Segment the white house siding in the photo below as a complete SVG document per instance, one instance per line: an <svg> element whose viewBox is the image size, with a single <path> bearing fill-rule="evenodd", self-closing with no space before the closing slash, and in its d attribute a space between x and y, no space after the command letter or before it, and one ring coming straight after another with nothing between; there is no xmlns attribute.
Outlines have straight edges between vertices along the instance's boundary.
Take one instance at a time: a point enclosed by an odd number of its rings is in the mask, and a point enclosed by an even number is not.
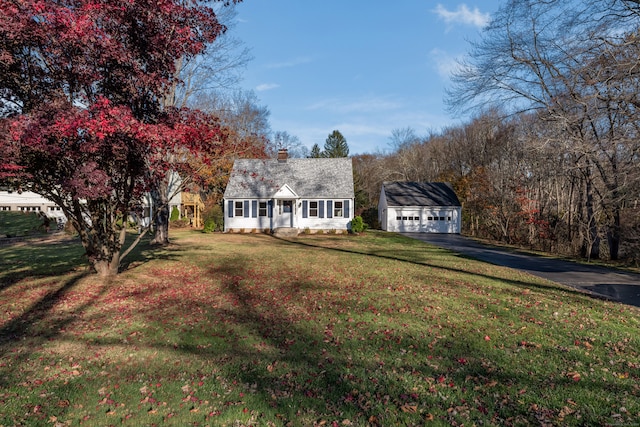
<svg viewBox="0 0 640 427"><path fill-rule="evenodd" d="M62 226L67 220L61 208L51 201L35 193L28 191L23 192L9 191L0 191L0 211L29 212L36 212L44 214L53 219Z"/></svg>
<svg viewBox="0 0 640 427"><path fill-rule="evenodd" d="M241 231L260 230L282 228L296 228L301 231L307 228L311 230L349 230L353 214L354 199L303 199L291 201L291 215L284 211L282 203L288 200L274 200L226 199L224 204L225 212L225 231ZM335 217L335 201L342 203L342 216ZM267 216L260 216L260 202L267 203ZM310 202L314 202L318 205L316 216L310 212ZM237 215L236 202L242 203L242 216ZM328 206L331 206L331 212L327 212Z"/></svg>
<svg viewBox="0 0 640 427"><path fill-rule="evenodd" d="M275 204L273 200L257 200L235 199L226 199L224 205L224 223L225 231L236 230L244 230L249 231L254 229L259 230L269 229L273 228L274 219ZM266 203L266 216L260 216L260 202ZM242 205L242 215L238 215L236 211L236 201Z"/></svg>
<svg viewBox="0 0 640 427"><path fill-rule="evenodd" d="M306 199L299 202L301 209L298 227L303 230L307 228L311 230L346 230L350 229L353 216L354 199ZM317 203L317 213L313 216L311 210L311 202ZM336 211L336 202L342 203L341 213Z"/></svg>
<svg viewBox="0 0 640 427"><path fill-rule="evenodd" d="M50 210L55 212L57 207L55 203L35 193L27 191L23 192L7 191L0 191L0 210L5 211L41 212L48 214Z"/></svg>

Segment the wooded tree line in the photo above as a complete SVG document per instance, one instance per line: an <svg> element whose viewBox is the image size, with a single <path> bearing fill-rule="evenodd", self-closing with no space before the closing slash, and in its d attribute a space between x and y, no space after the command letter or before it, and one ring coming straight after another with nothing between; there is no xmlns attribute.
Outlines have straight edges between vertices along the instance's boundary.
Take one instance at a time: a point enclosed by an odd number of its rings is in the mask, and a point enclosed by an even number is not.
<svg viewBox="0 0 640 427"><path fill-rule="evenodd" d="M567 151L567 146L540 139L541 133L551 137L548 123L527 112L507 119L496 112L488 112L477 117L464 125L449 128L439 133L413 139L389 153L357 155L353 157L357 204L365 214L367 221L374 225L377 212L373 207L377 205L383 181L447 181L452 183L463 205L463 233L516 245L563 254L597 257L613 257L608 246L607 232L611 227L604 182L584 174L575 161L576 154ZM640 216L637 208L640 188L637 178L633 184L629 183L624 199L620 201L620 242L618 257L637 259L640 246ZM596 212L590 215L587 197L590 190L594 197L590 202ZM626 173L630 177L638 172L630 166ZM595 226L597 242L590 234Z"/></svg>
<svg viewBox="0 0 640 427"><path fill-rule="evenodd" d="M452 182L463 202L465 231L470 234L562 253L579 254L588 258L638 257L640 222L637 206L640 190L639 152L640 94L640 3L635 0L592 0L577 2L546 0L509 0L497 13L454 76L448 99L452 112L482 111L467 124L417 139L409 131L398 131L395 136L402 136L395 152L390 155L359 156L355 161L362 198L373 203L382 180L447 180Z"/></svg>

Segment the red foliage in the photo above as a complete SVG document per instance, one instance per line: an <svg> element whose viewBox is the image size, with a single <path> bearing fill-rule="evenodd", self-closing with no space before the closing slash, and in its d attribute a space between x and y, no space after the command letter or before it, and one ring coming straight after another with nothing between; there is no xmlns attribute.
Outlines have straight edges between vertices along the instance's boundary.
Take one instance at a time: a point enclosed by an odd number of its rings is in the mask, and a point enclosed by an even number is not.
<svg viewBox="0 0 640 427"><path fill-rule="evenodd" d="M110 262L112 273L121 245L116 224L118 216L124 215L138 203L141 192L170 168L176 155L205 152L213 145L224 143L223 133L217 122L199 113L182 110L163 111L160 101L167 90L177 82L175 64L178 59L202 53L206 46L225 30L211 8L201 3L175 0L134 0L126 2L99 0L72 0L61 2L38 0L14 1L0 0L0 162L0 179L12 179L14 185L30 188L59 204L79 232L91 262Z"/></svg>

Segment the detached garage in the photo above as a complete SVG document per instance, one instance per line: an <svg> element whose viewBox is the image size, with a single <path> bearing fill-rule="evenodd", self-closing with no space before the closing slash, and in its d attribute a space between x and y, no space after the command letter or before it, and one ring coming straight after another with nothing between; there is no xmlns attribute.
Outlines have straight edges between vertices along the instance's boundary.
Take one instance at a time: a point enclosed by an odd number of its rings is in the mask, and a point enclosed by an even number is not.
<svg viewBox="0 0 640 427"><path fill-rule="evenodd" d="M461 205L451 185L443 182L385 182L382 186L378 209L378 216L383 230L397 232L451 233L460 233L461 227Z"/></svg>

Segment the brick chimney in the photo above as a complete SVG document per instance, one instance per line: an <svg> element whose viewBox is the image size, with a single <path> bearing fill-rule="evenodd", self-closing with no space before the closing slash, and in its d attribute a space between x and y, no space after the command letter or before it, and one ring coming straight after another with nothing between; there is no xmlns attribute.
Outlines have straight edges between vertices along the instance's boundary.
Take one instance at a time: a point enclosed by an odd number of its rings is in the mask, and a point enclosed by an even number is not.
<svg viewBox="0 0 640 427"><path fill-rule="evenodd" d="M279 149L277 157L278 162L282 162L283 163L287 161L288 157L288 150L285 148L281 149Z"/></svg>

